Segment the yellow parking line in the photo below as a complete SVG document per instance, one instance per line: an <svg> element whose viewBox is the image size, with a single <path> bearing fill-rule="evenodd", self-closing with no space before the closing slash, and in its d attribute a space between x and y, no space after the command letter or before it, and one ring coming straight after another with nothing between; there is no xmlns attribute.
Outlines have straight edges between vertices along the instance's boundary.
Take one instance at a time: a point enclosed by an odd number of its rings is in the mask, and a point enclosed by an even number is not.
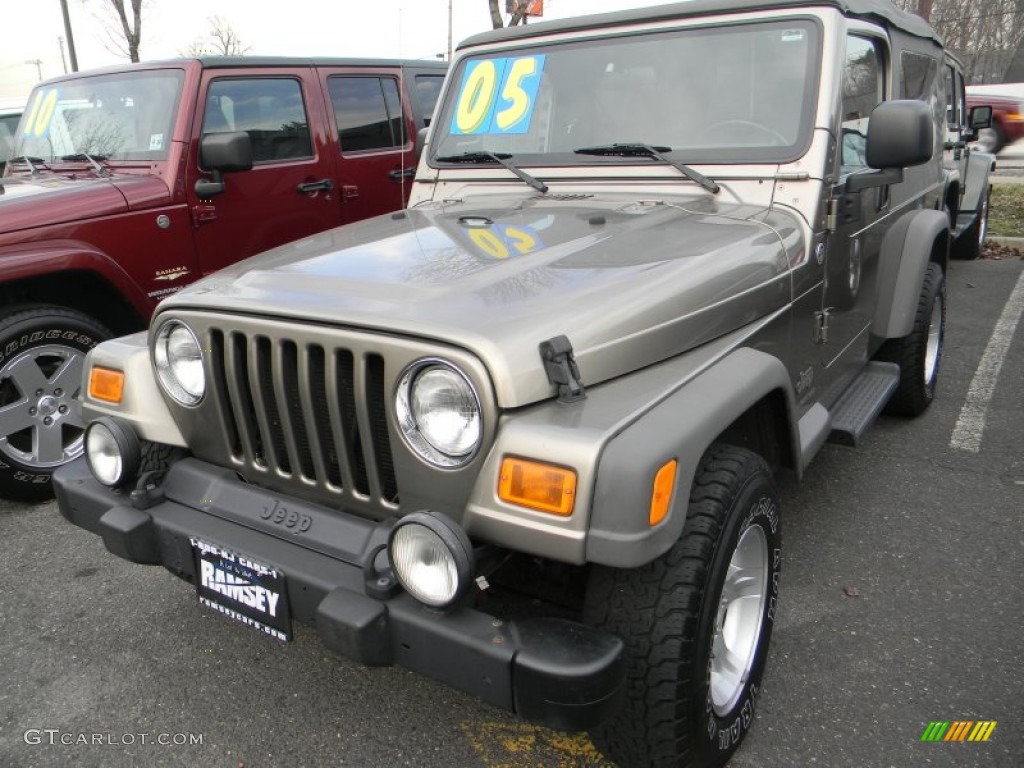
<svg viewBox="0 0 1024 768"><path fill-rule="evenodd" d="M549 766L553 768L615 768L603 758L584 733L565 733L529 724L494 722L487 723L465 722L460 726L466 738L487 768L536 768L540 766Z"/></svg>

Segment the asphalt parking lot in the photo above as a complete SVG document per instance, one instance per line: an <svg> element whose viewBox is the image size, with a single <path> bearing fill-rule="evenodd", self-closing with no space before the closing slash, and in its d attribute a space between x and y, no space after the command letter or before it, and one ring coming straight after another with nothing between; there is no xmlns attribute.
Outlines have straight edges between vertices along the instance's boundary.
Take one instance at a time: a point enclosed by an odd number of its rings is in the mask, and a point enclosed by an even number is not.
<svg viewBox="0 0 1024 768"><path fill-rule="evenodd" d="M952 263L947 336L938 400L916 422L883 418L858 449L828 445L814 461L804 484L782 483L785 560L780 610L755 727L730 766L1024 766L1024 656L1020 648L1024 617L1024 416L1021 384L1024 380L1024 261ZM286 646L197 606L193 589L161 569L131 565L107 553L98 538L64 522L53 505L1 504L0 557L4 574L0 611L0 766L315 766L604 766L585 737L559 734L526 725L463 694L398 668L366 669L326 653L311 630L298 627L296 642ZM987 743L920 742L930 721L996 721Z"/></svg>

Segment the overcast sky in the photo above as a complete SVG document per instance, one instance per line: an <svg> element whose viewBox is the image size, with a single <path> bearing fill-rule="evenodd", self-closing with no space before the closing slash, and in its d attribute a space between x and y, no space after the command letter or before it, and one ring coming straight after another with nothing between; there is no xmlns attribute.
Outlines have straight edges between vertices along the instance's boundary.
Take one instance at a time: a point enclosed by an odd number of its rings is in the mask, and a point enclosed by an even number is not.
<svg viewBox="0 0 1024 768"><path fill-rule="evenodd" d="M208 18L216 15L228 21L252 54L314 56L367 56L397 58L429 58L448 49L448 0L198 0L144 0L141 55L144 60L177 57L191 42L203 39L209 28ZM65 35L59 0L0 0L0 28L4 29L0 49L0 99L23 99L38 79L38 69L44 79L64 73L58 39ZM108 0L68 0L79 67L83 70L127 61L107 50L103 22ZM545 18L563 18L595 12L663 4L666 0L545 0ZM491 28L487 0L452 0L454 41Z"/></svg>

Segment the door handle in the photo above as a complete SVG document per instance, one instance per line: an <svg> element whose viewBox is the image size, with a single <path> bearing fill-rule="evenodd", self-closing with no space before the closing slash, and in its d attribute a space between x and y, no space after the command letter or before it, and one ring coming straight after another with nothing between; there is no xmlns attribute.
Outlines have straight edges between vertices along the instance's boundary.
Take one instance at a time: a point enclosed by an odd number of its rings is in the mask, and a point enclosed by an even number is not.
<svg viewBox="0 0 1024 768"><path fill-rule="evenodd" d="M412 178L415 176L416 168L413 166L403 169L397 169L392 171L388 174L391 179L397 180L405 178Z"/></svg>
<svg viewBox="0 0 1024 768"><path fill-rule="evenodd" d="M322 179L322 180L310 182L300 183L297 186L297 191L304 194L316 192L321 190L330 191L334 188L334 182L330 179Z"/></svg>

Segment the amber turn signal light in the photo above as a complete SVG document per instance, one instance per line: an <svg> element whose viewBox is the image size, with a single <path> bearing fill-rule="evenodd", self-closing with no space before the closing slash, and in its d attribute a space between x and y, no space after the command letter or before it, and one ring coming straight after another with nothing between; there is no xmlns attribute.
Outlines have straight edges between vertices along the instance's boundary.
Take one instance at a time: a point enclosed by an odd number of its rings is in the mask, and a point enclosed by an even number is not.
<svg viewBox="0 0 1024 768"><path fill-rule="evenodd" d="M91 367L88 390L90 397L99 400L119 404L122 400L124 384L124 372L100 367Z"/></svg>
<svg viewBox="0 0 1024 768"><path fill-rule="evenodd" d="M517 458L505 457L502 462L499 480L498 495L503 501L564 517L571 516L574 507L576 484L576 473L572 469Z"/></svg>
<svg viewBox="0 0 1024 768"><path fill-rule="evenodd" d="M650 505L649 522L652 527L661 522L666 516L668 512L673 493L676 475L677 461L673 459L664 464L658 471L654 480Z"/></svg>

